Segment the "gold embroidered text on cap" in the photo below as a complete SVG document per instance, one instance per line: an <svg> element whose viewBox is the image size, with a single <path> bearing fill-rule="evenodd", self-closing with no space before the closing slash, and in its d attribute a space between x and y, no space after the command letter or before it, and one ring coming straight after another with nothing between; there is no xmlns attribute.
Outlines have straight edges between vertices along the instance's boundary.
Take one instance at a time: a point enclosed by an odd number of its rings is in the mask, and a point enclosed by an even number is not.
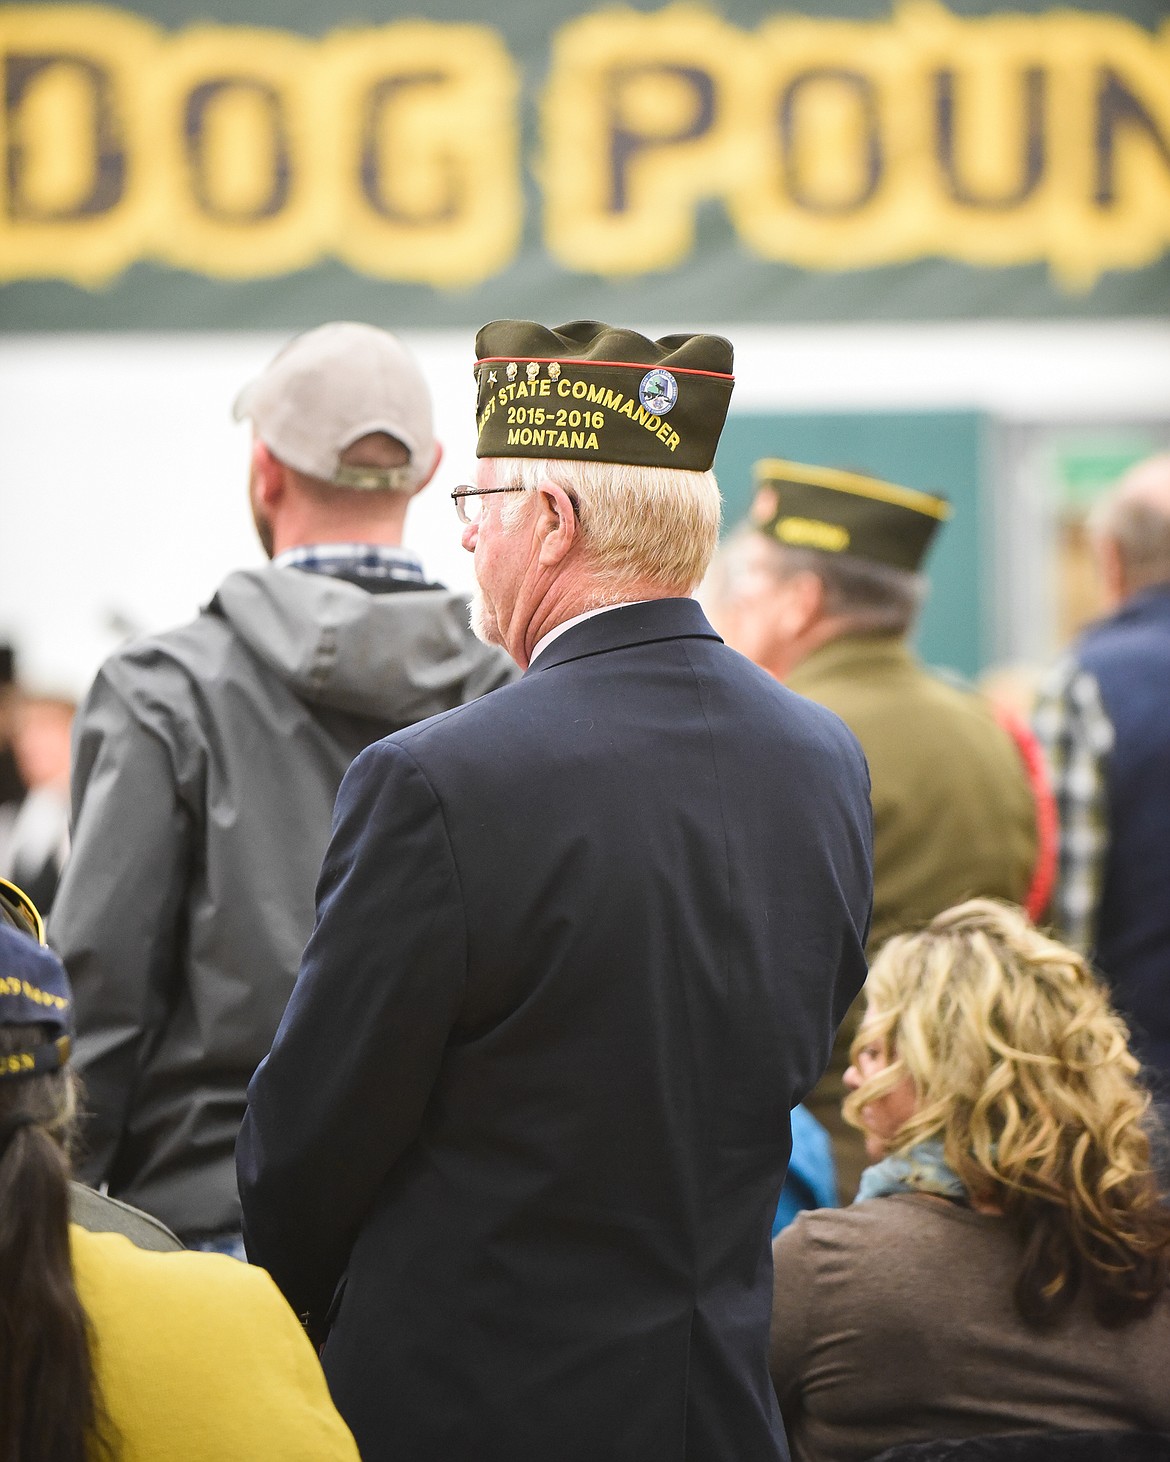
<svg viewBox="0 0 1170 1462"><path fill-rule="evenodd" d="M946 498L896 485L858 473L767 458L755 465L757 491L750 517L757 529L784 545L835 554L846 554L917 573L938 525L950 516L951 508Z"/></svg>
<svg viewBox="0 0 1170 1462"><path fill-rule="evenodd" d="M732 345L720 336L674 335L655 340L593 321L578 321L551 330L534 322L505 320L486 325L476 337L479 457L564 458L706 471L711 467L734 385Z"/></svg>

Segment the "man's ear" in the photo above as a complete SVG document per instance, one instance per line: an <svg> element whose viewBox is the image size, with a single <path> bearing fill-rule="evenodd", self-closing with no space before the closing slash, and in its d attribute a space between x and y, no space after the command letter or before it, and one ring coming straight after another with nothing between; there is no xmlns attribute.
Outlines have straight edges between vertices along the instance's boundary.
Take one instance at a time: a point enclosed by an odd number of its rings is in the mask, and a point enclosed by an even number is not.
<svg viewBox="0 0 1170 1462"><path fill-rule="evenodd" d="M264 507L270 510L278 504L284 494L286 485L286 469L261 439L256 438L253 445L252 461L253 465L253 478L260 501Z"/></svg>
<svg viewBox="0 0 1170 1462"><path fill-rule="evenodd" d="M417 495L433 478L444 455L442 443L436 442L434 456L429 469L412 490L411 497Z"/></svg>
<svg viewBox="0 0 1170 1462"><path fill-rule="evenodd" d="M787 640L796 640L802 636L823 617L825 605L824 585L819 576L809 570L802 570L792 575L784 581L783 607L781 617L783 621L781 628Z"/></svg>
<svg viewBox="0 0 1170 1462"><path fill-rule="evenodd" d="M579 525L572 501L564 489L545 479L536 493L539 509L536 525L536 534L540 544L539 561L542 566L552 567L562 562L571 549L579 531Z"/></svg>
<svg viewBox="0 0 1170 1462"><path fill-rule="evenodd" d="M1106 534L1101 534L1093 539L1093 547L1108 609L1113 610L1121 605L1128 593L1123 556L1116 540Z"/></svg>

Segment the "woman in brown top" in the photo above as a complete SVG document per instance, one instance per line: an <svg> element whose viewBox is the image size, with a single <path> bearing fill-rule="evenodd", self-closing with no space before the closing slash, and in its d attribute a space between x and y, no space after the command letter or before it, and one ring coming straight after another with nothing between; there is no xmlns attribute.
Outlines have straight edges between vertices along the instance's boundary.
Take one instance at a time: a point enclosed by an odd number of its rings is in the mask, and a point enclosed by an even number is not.
<svg viewBox="0 0 1170 1462"><path fill-rule="evenodd" d="M1037 932L1019 910L976 899L940 915L921 933L895 937L883 948L868 977L868 1011L852 1051L845 1114L865 1132L871 1167L851 1208L804 1213L776 1239L771 1370L796 1462L859 1462L896 1443L1028 1431L1145 1429L1170 1433L1170 1210L1159 1201L1143 1119L1148 1105L1121 1021L1081 957Z"/></svg>

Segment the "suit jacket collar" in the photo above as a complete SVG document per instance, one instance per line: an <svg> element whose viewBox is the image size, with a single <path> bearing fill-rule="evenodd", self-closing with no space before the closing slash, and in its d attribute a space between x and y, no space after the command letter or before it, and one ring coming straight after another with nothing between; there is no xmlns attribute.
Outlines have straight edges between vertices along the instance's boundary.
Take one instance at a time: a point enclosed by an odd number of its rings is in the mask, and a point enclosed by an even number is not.
<svg viewBox="0 0 1170 1462"><path fill-rule="evenodd" d="M548 646L525 674L538 674L557 665L580 658L636 645L677 638L696 637L720 640L697 602L689 598L665 598L617 608L576 625L559 636Z"/></svg>
<svg viewBox="0 0 1170 1462"><path fill-rule="evenodd" d="M1108 638L1112 630L1119 626L1144 625L1156 624L1160 621L1170 622L1170 584L1152 585L1131 595L1113 611L1092 622L1084 628L1078 642L1079 646L1089 650L1102 637Z"/></svg>
<svg viewBox="0 0 1170 1462"><path fill-rule="evenodd" d="M1170 582L1147 587L1132 594L1116 611L1115 618L1119 620L1139 620L1149 622L1170 617Z"/></svg>

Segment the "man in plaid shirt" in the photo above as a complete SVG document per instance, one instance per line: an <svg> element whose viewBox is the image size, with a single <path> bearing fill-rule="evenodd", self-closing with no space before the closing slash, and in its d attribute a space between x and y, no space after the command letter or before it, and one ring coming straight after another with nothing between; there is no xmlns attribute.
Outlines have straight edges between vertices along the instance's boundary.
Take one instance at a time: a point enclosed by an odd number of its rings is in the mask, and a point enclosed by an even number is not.
<svg viewBox="0 0 1170 1462"><path fill-rule="evenodd" d="M1091 955L1112 986L1115 1001L1131 1026L1134 1047L1161 1102L1170 1099L1170 457L1168 453L1136 466L1094 513L1091 523L1097 557L1112 612L1086 630L1043 688L1035 719L1036 734L1046 750L1061 823L1059 867L1051 917L1065 939Z"/></svg>
<svg viewBox="0 0 1170 1462"><path fill-rule="evenodd" d="M1050 917L1068 943L1086 954L1092 949L1108 844L1105 762L1114 740L1113 726L1103 707L1096 676L1081 668L1074 654L1063 658L1044 683L1033 726L1046 754L1057 809L1060 832L1058 873Z"/></svg>

